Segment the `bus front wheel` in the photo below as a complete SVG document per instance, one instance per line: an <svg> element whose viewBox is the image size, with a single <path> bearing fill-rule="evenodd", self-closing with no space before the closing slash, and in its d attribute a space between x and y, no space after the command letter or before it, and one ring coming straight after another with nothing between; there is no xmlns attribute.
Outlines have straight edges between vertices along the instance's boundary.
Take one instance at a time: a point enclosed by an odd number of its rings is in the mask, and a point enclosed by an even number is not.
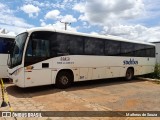
<svg viewBox="0 0 160 120"><path fill-rule="evenodd" d="M56 87L62 89L68 88L71 84L73 80L73 77L71 73L66 71L60 71L62 72L58 73L56 80Z"/></svg>
<svg viewBox="0 0 160 120"><path fill-rule="evenodd" d="M134 76L134 69L132 68L128 68L126 72L126 74L125 79L128 80L132 80Z"/></svg>

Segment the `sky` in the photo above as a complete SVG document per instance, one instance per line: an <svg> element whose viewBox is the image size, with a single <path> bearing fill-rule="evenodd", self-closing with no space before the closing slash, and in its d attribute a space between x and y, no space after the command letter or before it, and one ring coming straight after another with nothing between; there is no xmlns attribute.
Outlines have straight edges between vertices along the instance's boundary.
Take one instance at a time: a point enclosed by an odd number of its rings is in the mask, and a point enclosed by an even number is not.
<svg viewBox="0 0 160 120"><path fill-rule="evenodd" d="M160 0L0 0L0 30L4 29L10 34L14 34L16 35L21 32L27 29L35 27L51 27L56 29L60 29L64 30L64 24L60 22L67 22L72 23L67 26L67 30L80 32L92 34L98 34L119 36L127 39L141 41L151 42L156 41L160 41Z"/></svg>

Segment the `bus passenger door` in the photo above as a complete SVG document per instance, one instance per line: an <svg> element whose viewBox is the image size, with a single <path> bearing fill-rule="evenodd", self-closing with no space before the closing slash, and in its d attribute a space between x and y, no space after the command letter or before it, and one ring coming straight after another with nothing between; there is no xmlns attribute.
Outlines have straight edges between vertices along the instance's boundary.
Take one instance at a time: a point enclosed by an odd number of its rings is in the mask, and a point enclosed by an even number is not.
<svg viewBox="0 0 160 120"><path fill-rule="evenodd" d="M51 35L46 32L36 32L32 34L28 43L28 45L26 51L24 64L25 68L25 87L31 86L35 86L51 84L51 60L49 60L50 56L50 39L49 41L50 36Z"/></svg>
<svg viewBox="0 0 160 120"><path fill-rule="evenodd" d="M49 69L49 63L45 62L47 63L37 63L37 64L25 67L25 85L26 87L31 86L37 86L51 84L51 69ZM46 67L43 67L43 64L47 64L48 67L44 68Z"/></svg>

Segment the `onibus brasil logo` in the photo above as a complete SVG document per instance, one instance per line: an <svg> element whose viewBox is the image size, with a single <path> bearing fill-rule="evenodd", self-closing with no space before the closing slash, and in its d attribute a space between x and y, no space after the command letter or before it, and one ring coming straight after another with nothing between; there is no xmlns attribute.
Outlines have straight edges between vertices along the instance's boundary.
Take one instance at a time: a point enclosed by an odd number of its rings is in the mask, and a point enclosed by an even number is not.
<svg viewBox="0 0 160 120"><path fill-rule="evenodd" d="M130 58L130 60L125 60L123 61L124 65L137 65L138 63L138 61Z"/></svg>

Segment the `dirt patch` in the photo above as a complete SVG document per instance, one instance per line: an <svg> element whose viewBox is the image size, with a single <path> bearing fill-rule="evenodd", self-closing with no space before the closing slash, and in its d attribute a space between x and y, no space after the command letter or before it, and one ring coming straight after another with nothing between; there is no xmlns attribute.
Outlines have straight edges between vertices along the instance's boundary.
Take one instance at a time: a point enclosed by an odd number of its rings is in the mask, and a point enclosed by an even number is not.
<svg viewBox="0 0 160 120"><path fill-rule="evenodd" d="M138 102L138 100L134 99L129 99L131 100L127 100L125 104L125 105L127 108L131 108L137 106Z"/></svg>
<svg viewBox="0 0 160 120"><path fill-rule="evenodd" d="M160 85L160 80L158 81L153 81L153 83L158 84Z"/></svg>

